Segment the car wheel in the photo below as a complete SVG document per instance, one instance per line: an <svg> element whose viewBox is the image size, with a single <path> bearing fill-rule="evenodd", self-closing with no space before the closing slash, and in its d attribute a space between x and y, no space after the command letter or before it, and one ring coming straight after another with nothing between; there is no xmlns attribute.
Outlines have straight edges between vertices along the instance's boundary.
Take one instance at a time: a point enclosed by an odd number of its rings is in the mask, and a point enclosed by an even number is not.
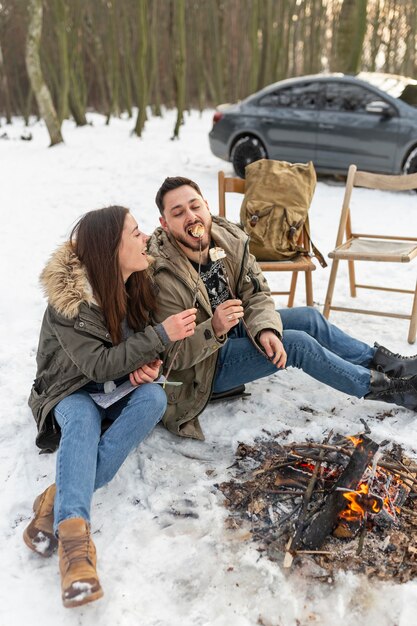
<svg viewBox="0 0 417 626"><path fill-rule="evenodd" d="M232 150L231 159L235 171L238 176L245 179L245 169L246 165L263 158L267 158L266 150L261 142L256 137L250 136L246 136L239 139L235 144Z"/></svg>
<svg viewBox="0 0 417 626"><path fill-rule="evenodd" d="M403 166L403 173L406 174L412 174L417 172L417 147L415 147L409 154Z"/></svg>

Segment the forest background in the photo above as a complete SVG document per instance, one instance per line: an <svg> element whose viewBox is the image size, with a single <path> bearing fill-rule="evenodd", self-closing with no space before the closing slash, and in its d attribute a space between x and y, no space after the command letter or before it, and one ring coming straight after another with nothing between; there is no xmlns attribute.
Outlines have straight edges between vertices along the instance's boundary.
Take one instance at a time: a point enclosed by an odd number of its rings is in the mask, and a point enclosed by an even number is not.
<svg viewBox="0 0 417 626"><path fill-rule="evenodd" d="M61 125L63 120L71 116L79 126L87 124L86 111L93 110L106 114L108 124L113 116L132 115L132 129L140 137L151 106L153 115L160 115L164 106L178 109L173 138L178 136L185 109L193 108L202 109L224 102L241 99L266 85L287 77L329 71L355 74L359 70L381 71L412 76L417 75L417 3L413 0L0 0L0 123L10 123L12 115L22 116L27 124L32 114L45 119L52 145L62 142Z"/></svg>

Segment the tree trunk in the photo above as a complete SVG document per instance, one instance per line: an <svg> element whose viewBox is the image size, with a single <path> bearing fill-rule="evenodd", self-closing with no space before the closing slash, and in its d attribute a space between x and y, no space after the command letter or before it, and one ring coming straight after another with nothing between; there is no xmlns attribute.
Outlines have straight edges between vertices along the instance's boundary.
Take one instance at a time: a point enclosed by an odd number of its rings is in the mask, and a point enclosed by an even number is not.
<svg viewBox="0 0 417 626"><path fill-rule="evenodd" d="M52 4L55 24L55 28L58 46L58 56L57 63L59 68L58 73L57 108L57 112L60 123L68 116L69 93L70 85L70 76L68 52L68 41L67 37L68 19L68 8L63 0L55 0Z"/></svg>
<svg viewBox="0 0 417 626"><path fill-rule="evenodd" d="M84 61L83 52L83 23L86 17L83 4L84 0L72 1L71 9L72 13L70 42L69 51L69 73L70 77L69 94L69 108L77 126L83 126L87 124L86 113L86 87Z"/></svg>
<svg viewBox="0 0 417 626"><path fill-rule="evenodd" d="M175 29L176 35L174 39L176 43L175 60L175 74L176 94L177 118L173 133L172 139L178 138L180 126L183 122L183 114L185 106L186 72L186 46L185 23L185 0L176 0L175 5Z"/></svg>
<svg viewBox="0 0 417 626"><path fill-rule="evenodd" d="M252 93L256 91L258 87L259 69L259 47L258 38L259 16L259 0L251 0L250 4L249 27L248 37L249 35L250 57L249 82L249 92Z"/></svg>
<svg viewBox="0 0 417 626"><path fill-rule="evenodd" d="M336 51L337 49L337 64L334 70L355 75L359 70L361 61L363 45L366 29L366 18L367 0L344 0L341 9L337 34Z"/></svg>
<svg viewBox="0 0 417 626"><path fill-rule="evenodd" d="M11 122L11 108L10 95L7 75L5 71L1 41L0 42L0 93L4 93L4 111L7 123L10 124Z"/></svg>
<svg viewBox="0 0 417 626"><path fill-rule="evenodd" d="M26 65L30 81L34 92L41 116L45 121L50 137L52 146L63 142L59 120L48 88L43 77L40 59L40 43L42 31L42 21L43 13L42 0L29 0L29 16L28 31L26 47Z"/></svg>
<svg viewBox="0 0 417 626"><path fill-rule="evenodd" d="M134 131L140 138L147 118L146 112L146 108L148 101L148 78L146 74L147 46L148 41L147 36L148 25L147 14L147 5L146 0L138 0L138 33L139 37L138 46L137 69L138 77L138 93L139 97L138 106L138 113Z"/></svg>

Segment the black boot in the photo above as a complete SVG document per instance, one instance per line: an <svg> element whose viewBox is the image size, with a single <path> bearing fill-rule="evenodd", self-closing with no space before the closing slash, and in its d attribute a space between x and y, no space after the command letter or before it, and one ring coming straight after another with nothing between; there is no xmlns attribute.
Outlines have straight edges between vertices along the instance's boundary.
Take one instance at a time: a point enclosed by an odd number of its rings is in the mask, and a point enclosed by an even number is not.
<svg viewBox="0 0 417 626"><path fill-rule="evenodd" d="M406 357L399 354L395 354L377 343L374 344L377 350L371 363L368 369L374 369L384 373L393 378L405 378L417 375L417 355Z"/></svg>
<svg viewBox="0 0 417 626"><path fill-rule="evenodd" d="M382 372L371 370L371 376L370 391L364 398L391 403L416 411L417 411L417 375L410 378L391 378Z"/></svg>

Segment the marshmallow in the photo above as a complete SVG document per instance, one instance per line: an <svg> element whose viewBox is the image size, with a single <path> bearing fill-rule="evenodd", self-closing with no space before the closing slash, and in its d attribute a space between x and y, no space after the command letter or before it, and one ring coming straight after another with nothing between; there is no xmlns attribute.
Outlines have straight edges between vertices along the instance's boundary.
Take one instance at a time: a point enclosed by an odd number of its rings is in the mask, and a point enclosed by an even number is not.
<svg viewBox="0 0 417 626"><path fill-rule="evenodd" d="M214 247L209 250L210 259L213 261L216 261L226 257L226 253L225 252L222 248L218 247Z"/></svg>
<svg viewBox="0 0 417 626"><path fill-rule="evenodd" d="M205 232L205 229L203 224L199 223L197 223L190 228L190 231L193 236L197 238L202 238Z"/></svg>

